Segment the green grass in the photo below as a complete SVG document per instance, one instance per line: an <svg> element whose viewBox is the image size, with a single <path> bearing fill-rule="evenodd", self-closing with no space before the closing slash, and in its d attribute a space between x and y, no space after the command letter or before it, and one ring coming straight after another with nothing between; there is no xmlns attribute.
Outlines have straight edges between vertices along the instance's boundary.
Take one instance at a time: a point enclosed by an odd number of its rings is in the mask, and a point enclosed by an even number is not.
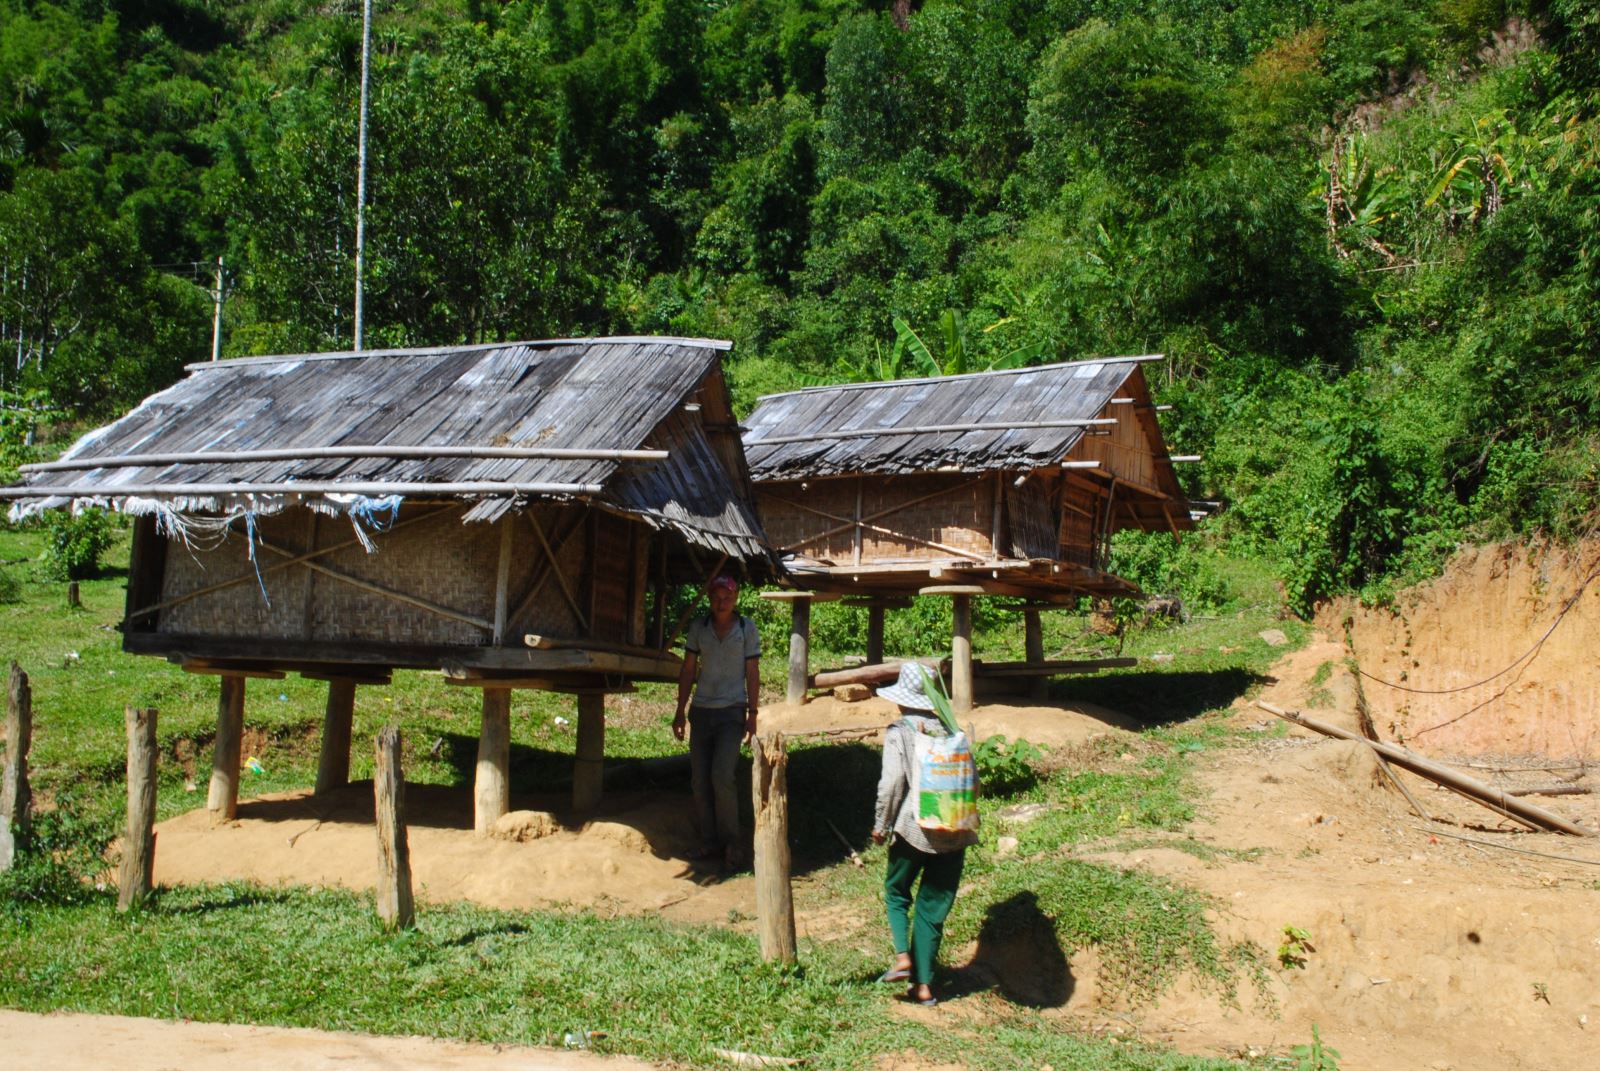
<svg viewBox="0 0 1600 1071"><path fill-rule="evenodd" d="M875 746L850 743L796 745L790 757L791 836L801 909L857 905L856 922L801 947L802 971L778 972L761 964L753 938L721 929L580 914L492 912L467 905L425 906L416 932L394 937L377 930L370 898L334 892L237 886L165 889L145 911L121 917L102 893L68 905L43 882L39 898L0 894L0 1004L32 1010L64 1009L238 1022L308 1025L514 1043L556 1044L567 1030L605 1030L599 1049L695 1065L714 1065L713 1047L808 1057L813 1067L868 1068L879 1055L907 1050L970 1068L1202 1068L1232 1066L1082 1037L995 991L974 971L943 978L984 1016L982 1031L931 1029L891 1011L891 996L870 984L888 950L881 915L882 852L868 838L879 760ZM1230 1000L1261 973L1262 950L1219 944L1207 922L1208 900L1170 881L1073 857L1073 848L1121 850L1147 842L1203 853L1179 832L1194 813L1193 760L1235 739L1215 710L1256 687L1278 654L1256 635L1270 625L1299 641L1304 626L1273 620L1273 605L1247 592L1223 614L1173 627L1136 623L1118 638L1100 635L1081 614L1045 615L1048 653L1172 655L1141 668L1055 682L1056 696L1099 703L1145 720L1145 731L1047 755L1039 780L1007 797L986 799L982 841L971 853L947 948L976 939L980 950L1021 926L1044 927L1061 970L1076 949L1097 948L1104 983L1135 999L1152 999L1182 975ZM202 805L216 715L217 681L119 651L126 543L118 544L105 576L81 583L83 609L67 609L65 584L41 578L39 533L0 529L0 551L19 597L0 606L0 649L28 669L35 694L34 784L42 799L72 801L73 821L60 826L64 842L106 840L118 830L124 806L123 706L158 708L162 818ZM437 674L398 672L392 686L357 690L355 739L369 739L389 721L405 729L407 780L470 788L479 716L477 692L445 686ZM247 748L266 772L243 777L243 796L307 787L314 779L325 686L293 676L247 685ZM518 692L513 709L513 791L558 790L570 777L574 711L569 698ZM674 687L651 684L608 705L607 755L644 758L680 750L668 733ZM1020 627L1004 614L990 616L976 646L985 658L1020 657ZM1011 829L994 812L1018 801L1045 804L1042 816ZM768 699L782 690L782 659L765 659ZM370 777L371 752L356 747L352 776ZM840 835L866 858L864 870L850 866ZM1018 851L1000 856L997 839L1017 835Z"/></svg>

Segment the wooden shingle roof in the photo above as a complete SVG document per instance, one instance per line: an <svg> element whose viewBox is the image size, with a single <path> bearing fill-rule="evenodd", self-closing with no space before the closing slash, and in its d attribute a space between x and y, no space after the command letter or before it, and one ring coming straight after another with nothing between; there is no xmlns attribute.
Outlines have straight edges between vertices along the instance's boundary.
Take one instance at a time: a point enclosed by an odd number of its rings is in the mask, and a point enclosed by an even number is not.
<svg viewBox="0 0 1600 1071"><path fill-rule="evenodd" d="M743 440L752 476L758 482L859 474L901 474L954 469L971 472L1032 469L1060 462L1094 427L1115 422L1102 416L1112 398L1148 357L1121 357L945 377L819 387L764 397L747 422Z"/></svg>
<svg viewBox="0 0 1600 1071"><path fill-rule="evenodd" d="M692 542L745 561L764 556L761 532L751 508L747 474L707 437L720 432L700 419L682 419L690 400L710 379L725 397L718 364L728 342L667 338L596 338L240 359L189 366L187 378L146 400L121 419L86 435L53 464L27 467L25 483L4 493L19 500L14 514L89 499L132 512L272 512L298 500L322 509L346 509L351 502L383 497L452 497L474 502L465 519L490 522L530 498L581 499L679 531Z"/></svg>

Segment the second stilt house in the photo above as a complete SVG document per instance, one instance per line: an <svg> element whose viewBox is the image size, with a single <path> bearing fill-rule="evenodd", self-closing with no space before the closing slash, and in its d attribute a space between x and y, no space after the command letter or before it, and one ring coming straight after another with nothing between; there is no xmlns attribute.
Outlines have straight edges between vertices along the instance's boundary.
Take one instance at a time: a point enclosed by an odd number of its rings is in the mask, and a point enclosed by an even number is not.
<svg viewBox="0 0 1600 1071"><path fill-rule="evenodd" d="M507 810L510 691L537 687L579 697L574 806L598 802L604 734L603 696L636 680L674 680L681 662L668 648L678 623L667 619L670 592L723 568L762 580L770 570L720 362L727 342L666 338L604 338L251 358L190 366L186 379L82 439L56 462L27 467L14 513L99 503L135 516L123 648L221 677L219 728L209 807L222 818L236 808L244 679L295 673L330 682L318 791L346 783L355 687L386 684L395 668L440 670L450 682L483 690L475 823L484 832Z"/></svg>
<svg viewBox="0 0 1600 1071"><path fill-rule="evenodd" d="M1110 537L1123 527L1178 533L1193 527L1191 508L1174 473L1175 458L1166 447L1142 368L1160 357L1122 357L966 375L821 387L764 397L747 422L744 440L763 525L795 585L819 596L853 595L870 607L868 663L881 661L882 613L918 593L954 598L953 686L959 703L970 704L969 598L983 593L1028 599L1029 662L1041 663L1037 609L1073 603L1080 595L1134 594L1135 587L1106 571Z"/></svg>

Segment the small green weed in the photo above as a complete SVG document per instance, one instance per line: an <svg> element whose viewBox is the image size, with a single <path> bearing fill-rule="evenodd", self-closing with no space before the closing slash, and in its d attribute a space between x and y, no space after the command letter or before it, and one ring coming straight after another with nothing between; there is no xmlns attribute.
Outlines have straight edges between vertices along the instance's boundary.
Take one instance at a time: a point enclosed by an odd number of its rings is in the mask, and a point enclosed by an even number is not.
<svg viewBox="0 0 1600 1071"><path fill-rule="evenodd" d="M1287 925L1283 928L1284 940L1277 949L1276 957L1281 967L1285 969L1297 968L1304 969L1308 961L1308 954L1315 951L1309 932L1293 925Z"/></svg>
<svg viewBox="0 0 1600 1071"><path fill-rule="evenodd" d="M1290 1052L1297 1060L1294 1071L1338 1071L1338 1060L1340 1053L1336 1050L1323 1044L1317 1024L1312 1024L1313 1039L1311 1043L1297 1046Z"/></svg>

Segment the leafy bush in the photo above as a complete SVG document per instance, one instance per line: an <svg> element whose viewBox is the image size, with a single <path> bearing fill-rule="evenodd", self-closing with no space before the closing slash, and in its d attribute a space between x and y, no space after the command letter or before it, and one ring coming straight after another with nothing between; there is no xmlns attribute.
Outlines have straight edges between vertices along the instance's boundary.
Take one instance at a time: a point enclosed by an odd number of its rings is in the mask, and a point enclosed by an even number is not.
<svg viewBox="0 0 1600 1071"><path fill-rule="evenodd" d="M0 874L0 905L15 915L31 906L85 903L107 894L105 851L112 838L88 816L88 805L69 792L57 793L53 808L35 812L30 828L18 835L13 868Z"/></svg>
<svg viewBox="0 0 1600 1071"><path fill-rule="evenodd" d="M1039 775L1036 765L1044 759L1045 749L1020 737L1009 744L1005 735L997 734L984 739L973 748L973 756L978 768L980 782L984 795L990 797L1006 797L1025 791L1037 783Z"/></svg>
<svg viewBox="0 0 1600 1071"><path fill-rule="evenodd" d="M110 548L115 536L111 519L105 511L90 507L75 514L60 510L46 512L45 522L49 535L44 557L46 573L53 579L82 580L98 575L102 555Z"/></svg>

